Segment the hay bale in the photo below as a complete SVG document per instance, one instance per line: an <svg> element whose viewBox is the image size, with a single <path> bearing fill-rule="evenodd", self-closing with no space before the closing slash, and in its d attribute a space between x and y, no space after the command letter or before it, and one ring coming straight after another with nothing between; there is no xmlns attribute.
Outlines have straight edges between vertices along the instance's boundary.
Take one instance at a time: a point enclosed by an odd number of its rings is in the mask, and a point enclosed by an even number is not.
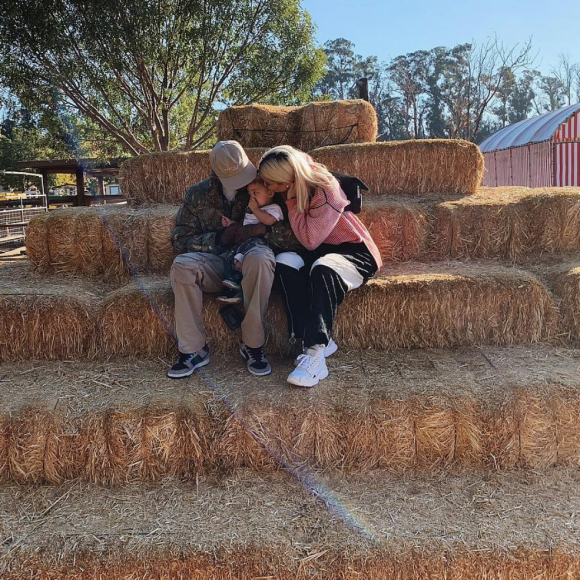
<svg viewBox="0 0 580 580"><path fill-rule="evenodd" d="M129 274L134 274L147 271L148 265L148 210L143 209L137 210L132 208L120 207L101 213L103 224L103 251L104 273L106 277L120 278Z"/></svg>
<svg viewBox="0 0 580 580"><path fill-rule="evenodd" d="M174 206L161 206L149 209L148 222L148 250L149 254L148 259L148 270L152 273L167 274L171 267L175 255L171 241L171 234L175 225L175 219L177 211Z"/></svg>
<svg viewBox="0 0 580 580"><path fill-rule="evenodd" d="M510 187L506 188L482 188L475 195L458 200L443 202L434 209L432 248L434 258L503 258L516 262L521 262L533 256L574 251L580 250L580 190L569 188L541 188L535 189Z"/></svg>
<svg viewBox="0 0 580 580"><path fill-rule="evenodd" d="M76 269L75 259L76 249L76 224L77 208L69 208L67 209L61 209L50 213L50 218L48 222L48 247L52 270L56 272L74 272Z"/></svg>
<svg viewBox="0 0 580 580"><path fill-rule="evenodd" d="M435 400L415 400L415 438L417 450L417 464L424 468L431 469L451 464L454 458L456 432L454 411L447 405L442 405L443 401Z"/></svg>
<svg viewBox="0 0 580 580"><path fill-rule="evenodd" d="M533 343L552 339L558 332L557 310L546 288L532 275L522 271L494 266L480 266L456 264L422 265L390 267L389 275L382 274L357 291L349 295L339 310L334 335L341 346L352 349L441 348L479 344L505 345ZM169 280L151 278L132 283L110 294L105 301L101 325L103 351L106 355L155 357L174 353L173 322L173 294ZM219 314L220 304L209 296L204 296L205 326L209 344L215 354L234 351L240 334L229 332ZM268 351L284 353L288 347L286 318L280 296L272 294L265 321L268 336Z"/></svg>
<svg viewBox="0 0 580 580"><path fill-rule="evenodd" d="M557 423L554 411L553 401L528 392L518 392L515 403L519 420L520 460L522 466L534 469L541 469L556 465L558 448Z"/></svg>
<svg viewBox="0 0 580 580"><path fill-rule="evenodd" d="M49 212L32 217L26 228L25 237L26 255L30 260L32 269L41 272L45 272L49 271L51 266L48 242L48 222L50 218Z"/></svg>
<svg viewBox="0 0 580 580"><path fill-rule="evenodd" d="M345 454L344 464L346 469L364 471L377 468L386 469L395 474L401 474L413 468L416 463L416 452L413 404L409 401L398 401L386 399L375 399L369 402L366 410L350 413L344 422Z"/></svg>
<svg viewBox="0 0 580 580"><path fill-rule="evenodd" d="M131 205L154 204L181 204L187 187L208 178L211 171L209 160L209 149L187 152L166 152L143 155L129 159L121 165L119 177L123 193ZM246 152L249 158L256 166L266 149L262 148L253 149L247 147Z"/></svg>
<svg viewBox="0 0 580 580"><path fill-rule="evenodd" d="M478 147L472 143L460 140L416 140L414 141L386 142L331 146L315 150L311 154L313 158L331 170L359 177L369 186L370 192L366 195L408 195L412 196L432 194L473 194L481 182L483 171L483 157Z"/></svg>
<svg viewBox="0 0 580 580"><path fill-rule="evenodd" d="M580 465L580 397L575 393L562 393L552 398L554 420L557 436L557 465L577 467Z"/></svg>
<svg viewBox="0 0 580 580"><path fill-rule="evenodd" d="M484 449L487 465L493 469L509 469L517 466L520 459L520 425L518 413L513 397L507 397L504 401L487 409L483 416Z"/></svg>
<svg viewBox="0 0 580 580"><path fill-rule="evenodd" d="M370 143L376 141L378 133L378 121L376 113L373 107L368 101L360 100L344 100L310 103L293 112L297 143L296 147L301 150L306 151L321 147L349 143ZM283 140L277 144L284 144Z"/></svg>
<svg viewBox="0 0 580 580"><path fill-rule="evenodd" d="M76 218L75 246L75 257L74 261L77 271L88 277L97 277L102 275L105 270L105 263L103 243L105 236L102 216L103 208L79 208Z"/></svg>
<svg viewBox="0 0 580 580"><path fill-rule="evenodd" d="M100 331L103 351L106 355L119 356L144 357L173 356L176 350L173 335L173 294L169 280L148 280L133 282L113 292L105 298L100 324Z"/></svg>
<svg viewBox="0 0 580 580"><path fill-rule="evenodd" d="M236 140L244 147L257 147L270 148L282 144L293 144L296 137L296 119L293 114L301 107L287 107L263 104L253 104L230 107L221 112L218 121L218 140Z"/></svg>
<svg viewBox="0 0 580 580"><path fill-rule="evenodd" d="M417 260L425 256L428 250L429 230L428 214L424 206L408 200L396 200L385 196L377 199L371 198L364 201L362 211L359 217L367 228L378 248L384 262Z"/></svg>
<svg viewBox="0 0 580 580"><path fill-rule="evenodd" d="M54 430L54 418L52 414L35 409L27 409L11 417L10 423L8 456L11 479L25 483L37 483L45 480L44 460L49 432Z"/></svg>
<svg viewBox="0 0 580 580"><path fill-rule="evenodd" d="M115 410L109 410L106 415L104 424L110 470L106 475L106 479L114 485L118 485L138 480L142 464L142 433L143 419L142 414L138 412Z"/></svg>
<svg viewBox="0 0 580 580"><path fill-rule="evenodd" d="M533 276L523 271L492 266L484 267L456 264L418 265L390 268L389 275L377 277L364 287L348 295L338 314L334 335L337 342L346 348L361 349L424 348L428 347L445 348L462 345L485 344L501 345L534 343L554 337L557 331L556 308L546 288Z"/></svg>
<svg viewBox="0 0 580 580"><path fill-rule="evenodd" d="M96 320L99 315L99 298L97 294L89 290L87 285L75 280L64 281L28 276L25 268L20 263L2 267L2 274L6 277L0 285L0 361L35 359L50 359L55 360L95 356L97 341L96 331Z"/></svg>
<svg viewBox="0 0 580 580"><path fill-rule="evenodd" d="M351 143L376 142L378 125L376 112L370 103L363 100L339 100L335 101L314 102L298 107L285 107L270 105L255 104L231 107L220 113L218 124L219 140L236 140L246 147L262 147L269 148L284 144L291 145L306 152L321 146Z"/></svg>
<svg viewBox="0 0 580 580"><path fill-rule="evenodd" d="M576 262L560 264L552 268L548 271L547 275L555 292L560 300L560 314L562 327L563 331L569 339L576 341L580 340L580 263Z"/></svg>
<svg viewBox="0 0 580 580"><path fill-rule="evenodd" d="M57 484L79 478L82 474L86 461L85 449L81 424L77 419L64 417L54 414L48 423L50 427L47 431L44 459L44 478L48 483Z"/></svg>

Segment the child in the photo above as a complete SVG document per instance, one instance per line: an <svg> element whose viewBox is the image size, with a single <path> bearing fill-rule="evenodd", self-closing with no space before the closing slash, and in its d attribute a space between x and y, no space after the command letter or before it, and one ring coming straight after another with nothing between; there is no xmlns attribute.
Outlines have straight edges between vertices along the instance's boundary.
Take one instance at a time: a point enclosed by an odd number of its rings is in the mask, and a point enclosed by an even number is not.
<svg viewBox="0 0 580 580"><path fill-rule="evenodd" d="M252 225L260 223L270 226L277 222L283 220L283 213L279 205L271 203L275 194L266 187L261 177L257 176L247 187L250 197L247 212L243 221L243 225ZM248 238L236 248L230 251L226 260L226 269L222 285L234 291L228 295L218 296L217 301L231 303L239 303L243 301L241 286L242 274L242 265L245 255L254 247L258 245L265 245L266 241L262 237ZM222 226L227 227L235 223L230 218L222 216Z"/></svg>

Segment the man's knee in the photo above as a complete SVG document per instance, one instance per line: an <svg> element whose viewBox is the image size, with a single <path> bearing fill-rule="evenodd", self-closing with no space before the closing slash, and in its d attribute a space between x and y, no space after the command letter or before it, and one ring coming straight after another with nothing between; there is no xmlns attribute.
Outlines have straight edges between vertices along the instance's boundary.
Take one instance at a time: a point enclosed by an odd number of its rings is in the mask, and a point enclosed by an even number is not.
<svg viewBox="0 0 580 580"><path fill-rule="evenodd" d="M273 251L269 248L265 246L258 246L258 247L251 249L244 257L242 269L244 276L253 272L269 272L273 275L276 263L276 260Z"/></svg>
<svg viewBox="0 0 580 580"><path fill-rule="evenodd" d="M197 281L203 267L203 257L199 254L193 253L192 253L178 255L174 260L170 272L170 278L172 282L187 284L191 284Z"/></svg>

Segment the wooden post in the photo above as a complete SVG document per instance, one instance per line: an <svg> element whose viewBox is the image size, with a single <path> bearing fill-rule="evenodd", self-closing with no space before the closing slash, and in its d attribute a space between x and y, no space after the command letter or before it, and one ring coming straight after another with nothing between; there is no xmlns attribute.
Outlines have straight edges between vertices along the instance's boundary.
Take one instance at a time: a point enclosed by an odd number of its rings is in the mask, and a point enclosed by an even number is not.
<svg viewBox="0 0 580 580"><path fill-rule="evenodd" d="M47 201L48 199L48 193L49 189L48 178L48 174L47 170L41 168L40 173L42 177L44 188L44 192L43 192L47 197Z"/></svg>
<svg viewBox="0 0 580 580"><path fill-rule="evenodd" d="M98 191L100 196L104 196L105 195L104 186L104 180L103 176L97 176L98 187Z"/></svg>
<svg viewBox="0 0 580 580"><path fill-rule="evenodd" d="M86 205L86 201L84 193L84 173L83 168L79 165L77 165L75 173L76 177L77 196L76 205L78 206L82 206Z"/></svg>
<svg viewBox="0 0 580 580"><path fill-rule="evenodd" d="M364 100L369 101L368 78L364 77L356 80L356 85L358 89L359 94L359 98Z"/></svg>

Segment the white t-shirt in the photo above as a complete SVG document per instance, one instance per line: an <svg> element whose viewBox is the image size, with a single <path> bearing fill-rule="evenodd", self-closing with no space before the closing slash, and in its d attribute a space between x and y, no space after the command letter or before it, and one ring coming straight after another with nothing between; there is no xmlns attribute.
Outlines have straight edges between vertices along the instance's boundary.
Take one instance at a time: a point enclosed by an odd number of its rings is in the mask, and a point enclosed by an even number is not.
<svg viewBox="0 0 580 580"><path fill-rule="evenodd" d="M222 184L222 190L224 195L229 202L233 200L236 195L237 191L235 188L228 188Z"/></svg>
<svg viewBox="0 0 580 580"><path fill-rule="evenodd" d="M260 209L271 215L278 221L283 221L283 214L281 209L278 204L272 204L261 207ZM244 218L243 225L253 225L261 223L255 215L251 213L246 213Z"/></svg>

